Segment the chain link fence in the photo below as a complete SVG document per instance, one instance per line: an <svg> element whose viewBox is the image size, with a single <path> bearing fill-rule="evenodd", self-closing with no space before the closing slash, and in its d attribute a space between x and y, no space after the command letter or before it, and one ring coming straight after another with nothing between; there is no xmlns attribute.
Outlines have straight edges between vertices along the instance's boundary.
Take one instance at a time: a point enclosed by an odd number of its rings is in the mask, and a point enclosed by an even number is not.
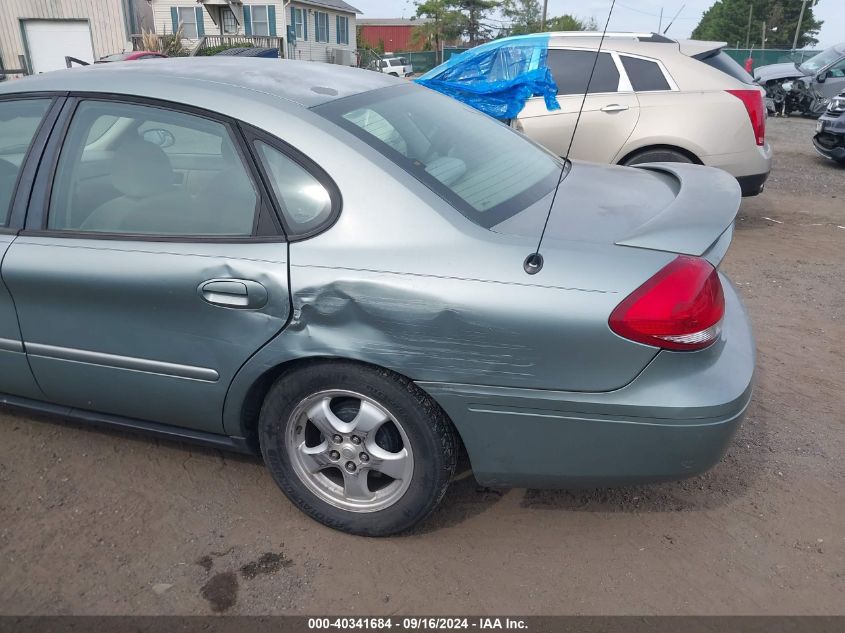
<svg viewBox="0 0 845 633"><path fill-rule="evenodd" d="M745 62L750 56L753 61L753 68L770 64L796 62L799 64L821 52L820 50L809 50L767 49L763 50L747 49L726 49L723 51L730 56L741 65L745 66Z"/></svg>

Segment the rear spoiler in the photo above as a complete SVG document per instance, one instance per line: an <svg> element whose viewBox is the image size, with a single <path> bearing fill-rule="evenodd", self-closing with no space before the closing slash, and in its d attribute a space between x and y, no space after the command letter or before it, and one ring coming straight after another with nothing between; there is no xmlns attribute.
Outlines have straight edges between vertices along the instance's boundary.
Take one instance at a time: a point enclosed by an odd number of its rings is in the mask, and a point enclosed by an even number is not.
<svg viewBox="0 0 845 633"><path fill-rule="evenodd" d="M682 163L648 163L634 166L640 168L661 173L674 179L678 188L675 200L655 216L618 241L617 245L680 253L717 259L714 266L724 255L733 232L726 232L733 224L741 202L741 191L737 180L727 172L714 168Z"/></svg>
<svg viewBox="0 0 845 633"><path fill-rule="evenodd" d="M726 42L694 40L679 40L678 43L680 52L690 57L701 60L717 53L727 46Z"/></svg>

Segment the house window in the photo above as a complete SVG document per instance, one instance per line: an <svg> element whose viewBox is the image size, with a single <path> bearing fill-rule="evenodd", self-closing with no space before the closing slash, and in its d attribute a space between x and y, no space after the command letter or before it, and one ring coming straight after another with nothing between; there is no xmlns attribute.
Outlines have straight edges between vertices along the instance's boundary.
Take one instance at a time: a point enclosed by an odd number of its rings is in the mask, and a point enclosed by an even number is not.
<svg viewBox="0 0 845 633"><path fill-rule="evenodd" d="M349 22L348 17L339 15L336 16L337 44L349 44Z"/></svg>
<svg viewBox="0 0 845 633"><path fill-rule="evenodd" d="M315 12L316 40L318 42L329 42L329 17L328 13L320 12Z"/></svg>
<svg viewBox="0 0 845 633"><path fill-rule="evenodd" d="M183 37L190 39L198 39L197 19L197 15L194 7L178 7L178 22L182 25L183 33Z"/></svg>
<svg viewBox="0 0 845 633"><path fill-rule="evenodd" d="M293 7L293 22L297 40L305 41L308 39L307 28L307 14L305 9Z"/></svg>
<svg viewBox="0 0 845 633"><path fill-rule="evenodd" d="M270 31L268 13L268 7L265 5L255 5L251 7L251 13L252 35L265 36L270 35Z"/></svg>
<svg viewBox="0 0 845 633"><path fill-rule="evenodd" d="M221 11L221 21L223 34L237 34L238 30L237 22L234 13L228 8L223 8Z"/></svg>

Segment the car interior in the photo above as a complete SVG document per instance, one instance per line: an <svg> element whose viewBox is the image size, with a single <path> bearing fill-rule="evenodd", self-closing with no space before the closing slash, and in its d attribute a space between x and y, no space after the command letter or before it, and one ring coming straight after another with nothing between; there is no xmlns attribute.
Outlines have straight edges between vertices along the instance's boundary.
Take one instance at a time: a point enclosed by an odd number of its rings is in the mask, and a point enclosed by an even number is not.
<svg viewBox="0 0 845 633"><path fill-rule="evenodd" d="M201 117L152 107L91 101L82 103L77 110L61 153L51 200L48 228L57 230L108 233L175 235L251 235L255 222L259 199L252 181L225 126Z"/></svg>

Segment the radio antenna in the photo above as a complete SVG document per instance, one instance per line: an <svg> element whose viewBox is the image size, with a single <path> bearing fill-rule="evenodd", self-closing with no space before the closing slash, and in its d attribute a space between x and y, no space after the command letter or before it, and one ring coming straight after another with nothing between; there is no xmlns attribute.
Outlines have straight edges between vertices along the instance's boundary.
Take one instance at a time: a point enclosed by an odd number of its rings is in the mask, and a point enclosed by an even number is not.
<svg viewBox="0 0 845 633"><path fill-rule="evenodd" d="M604 29L596 52L573 130L570 139L557 182L549 207L537 246L534 252L528 255L524 261L523 265L525 272L532 275L537 273L543 268L543 258L540 251L544 237L556 198L561 185L571 171L571 165L569 157L575 137L599 58L615 5L616 0L612 0Z"/></svg>

